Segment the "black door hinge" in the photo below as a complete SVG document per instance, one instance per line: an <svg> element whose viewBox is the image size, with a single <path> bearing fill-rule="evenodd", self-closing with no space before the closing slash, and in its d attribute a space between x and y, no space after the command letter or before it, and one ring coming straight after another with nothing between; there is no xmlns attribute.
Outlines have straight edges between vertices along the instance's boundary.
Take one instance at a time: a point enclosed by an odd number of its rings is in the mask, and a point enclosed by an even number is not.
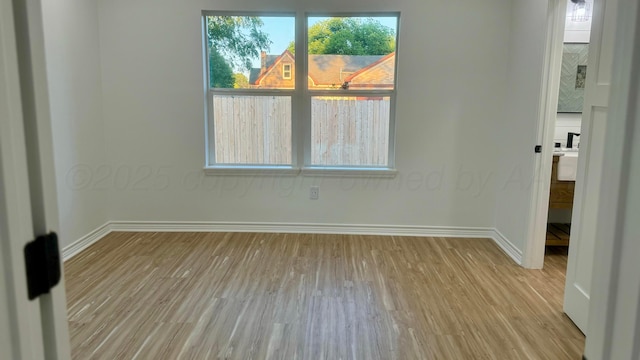
<svg viewBox="0 0 640 360"><path fill-rule="evenodd" d="M541 153L542 151L542 145L536 145L534 149L534 152L537 153Z"/></svg>
<svg viewBox="0 0 640 360"><path fill-rule="evenodd" d="M49 234L37 237L35 240L27 244L24 249L28 287L28 298L32 300L43 294L49 293L51 289L59 283L61 275L60 259L57 234L53 232Z"/></svg>

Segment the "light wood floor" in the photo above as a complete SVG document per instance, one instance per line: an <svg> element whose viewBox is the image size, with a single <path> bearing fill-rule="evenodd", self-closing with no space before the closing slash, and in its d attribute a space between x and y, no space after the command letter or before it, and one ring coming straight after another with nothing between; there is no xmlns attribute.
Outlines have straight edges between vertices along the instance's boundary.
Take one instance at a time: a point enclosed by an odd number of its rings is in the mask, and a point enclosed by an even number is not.
<svg viewBox="0 0 640 360"><path fill-rule="evenodd" d="M112 233L65 264L72 351L74 359L219 359L539 359L580 359L585 338L562 312L562 299L566 254L549 254L543 271L528 271L517 266L489 240L367 236L275 234L150 233Z"/></svg>

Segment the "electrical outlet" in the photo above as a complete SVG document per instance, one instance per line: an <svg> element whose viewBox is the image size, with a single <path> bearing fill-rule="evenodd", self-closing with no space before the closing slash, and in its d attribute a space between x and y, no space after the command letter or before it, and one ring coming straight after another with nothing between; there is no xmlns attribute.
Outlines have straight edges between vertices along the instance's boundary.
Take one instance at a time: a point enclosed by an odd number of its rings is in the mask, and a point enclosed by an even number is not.
<svg viewBox="0 0 640 360"><path fill-rule="evenodd" d="M315 200L319 199L319 186L311 186L310 191L310 199Z"/></svg>

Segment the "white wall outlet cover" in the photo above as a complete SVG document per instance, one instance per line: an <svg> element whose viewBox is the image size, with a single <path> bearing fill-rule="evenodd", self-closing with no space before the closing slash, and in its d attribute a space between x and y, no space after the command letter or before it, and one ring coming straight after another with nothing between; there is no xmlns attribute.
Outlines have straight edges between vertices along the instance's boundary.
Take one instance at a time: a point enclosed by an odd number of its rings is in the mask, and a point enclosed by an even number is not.
<svg viewBox="0 0 640 360"><path fill-rule="evenodd" d="M312 186L310 189L310 199L315 200L317 200L319 197L319 187L317 186Z"/></svg>

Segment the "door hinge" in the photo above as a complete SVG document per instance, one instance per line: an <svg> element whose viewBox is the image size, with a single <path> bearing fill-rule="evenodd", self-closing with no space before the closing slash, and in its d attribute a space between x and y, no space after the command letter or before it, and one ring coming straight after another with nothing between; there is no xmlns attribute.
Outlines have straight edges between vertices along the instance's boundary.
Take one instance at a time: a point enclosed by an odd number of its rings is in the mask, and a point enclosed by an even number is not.
<svg viewBox="0 0 640 360"><path fill-rule="evenodd" d="M541 153L542 151L542 145L536 145L534 149L534 152L537 153Z"/></svg>
<svg viewBox="0 0 640 360"><path fill-rule="evenodd" d="M24 250L28 288L28 294L29 300L33 300L39 296L50 292L51 289L59 283L61 276L60 256L59 251L57 234L54 231L49 234L37 237L34 241L27 243Z"/></svg>

